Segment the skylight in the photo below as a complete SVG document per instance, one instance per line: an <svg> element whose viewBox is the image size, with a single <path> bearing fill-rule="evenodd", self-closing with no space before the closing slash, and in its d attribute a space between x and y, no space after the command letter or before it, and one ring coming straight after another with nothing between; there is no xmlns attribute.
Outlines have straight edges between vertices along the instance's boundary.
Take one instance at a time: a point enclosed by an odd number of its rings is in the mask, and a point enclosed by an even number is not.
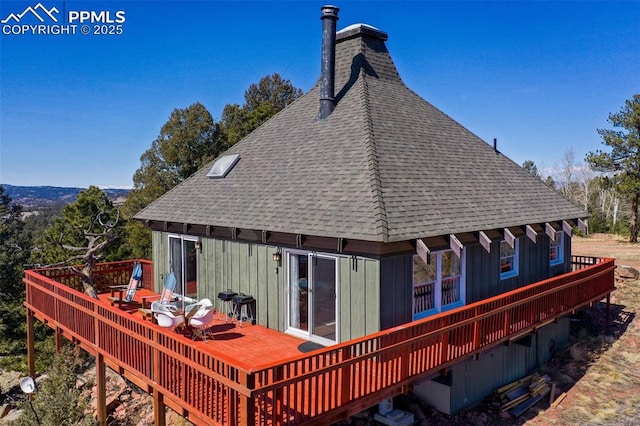
<svg viewBox="0 0 640 426"><path fill-rule="evenodd" d="M233 154L231 155L225 155L217 159L214 163L211 169L206 176L210 178L224 178L240 159L240 154Z"/></svg>

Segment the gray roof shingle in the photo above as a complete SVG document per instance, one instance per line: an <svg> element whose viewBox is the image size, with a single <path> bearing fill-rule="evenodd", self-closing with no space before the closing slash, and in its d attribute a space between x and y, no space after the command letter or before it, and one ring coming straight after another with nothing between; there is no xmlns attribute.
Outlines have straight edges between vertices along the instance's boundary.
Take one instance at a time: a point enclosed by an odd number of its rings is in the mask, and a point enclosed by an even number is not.
<svg viewBox="0 0 640 426"><path fill-rule="evenodd" d="M434 236L585 217L586 213L549 188L459 124L407 88L401 80L382 39L358 30L350 36L339 35L336 50L336 108L327 119L318 122L319 89L317 85L226 152L240 154L240 160L224 179L206 178L210 164L137 214L136 219L231 227L382 242L394 242Z"/></svg>

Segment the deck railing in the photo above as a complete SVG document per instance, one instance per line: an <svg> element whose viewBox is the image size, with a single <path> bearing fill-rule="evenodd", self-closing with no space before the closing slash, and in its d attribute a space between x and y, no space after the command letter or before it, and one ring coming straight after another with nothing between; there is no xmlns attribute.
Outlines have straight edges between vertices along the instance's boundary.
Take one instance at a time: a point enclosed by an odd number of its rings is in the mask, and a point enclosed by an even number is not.
<svg viewBox="0 0 640 426"><path fill-rule="evenodd" d="M488 299L387 330L284 361L258 367L242 365L220 353L214 356L165 333L155 325L134 320L131 316L54 281L52 272L27 271L25 279L27 286L27 307L50 326L62 328L65 334L93 353L100 353L111 363L163 395L166 404L184 413L197 424L278 424L329 423L366 408L407 388L415 380L434 374L466 357L525 334L583 306L601 299L614 290L614 260L574 256L574 271Z"/></svg>
<svg viewBox="0 0 640 426"><path fill-rule="evenodd" d="M121 284L127 285L131 276L132 270L135 262L140 262L143 270L141 287L151 290L154 290L153 270L153 262L146 260L129 260L127 261L122 261L96 264L92 272L92 276L94 281L93 285L98 293L107 291L109 286ZM61 268L47 268L37 269L38 274L75 289L82 289L82 278L67 268Z"/></svg>

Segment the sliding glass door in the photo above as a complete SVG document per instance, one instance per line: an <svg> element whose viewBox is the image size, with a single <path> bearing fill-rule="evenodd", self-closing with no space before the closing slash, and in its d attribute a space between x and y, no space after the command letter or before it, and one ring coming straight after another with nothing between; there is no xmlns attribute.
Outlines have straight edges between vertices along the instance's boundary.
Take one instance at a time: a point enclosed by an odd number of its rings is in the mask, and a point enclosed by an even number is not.
<svg viewBox="0 0 640 426"><path fill-rule="evenodd" d="M302 252L287 252L287 265L288 271L287 284L288 306L287 323L289 332L322 344L332 344L338 342L337 329L338 316L337 307L338 283L337 278L337 258L328 256Z"/></svg>
<svg viewBox="0 0 640 426"><path fill-rule="evenodd" d="M177 284L175 294L181 296L185 296L193 299L197 299L197 255L196 246L197 238L184 236L169 236L169 257L170 269L175 273L177 280Z"/></svg>

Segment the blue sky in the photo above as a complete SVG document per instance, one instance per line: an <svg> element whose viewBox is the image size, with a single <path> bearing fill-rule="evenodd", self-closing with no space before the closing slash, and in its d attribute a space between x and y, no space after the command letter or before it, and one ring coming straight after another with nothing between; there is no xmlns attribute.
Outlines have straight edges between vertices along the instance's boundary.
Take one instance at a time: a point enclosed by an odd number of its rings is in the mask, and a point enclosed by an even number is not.
<svg viewBox="0 0 640 426"><path fill-rule="evenodd" d="M16 185L131 187L133 173L140 165L140 155L149 148L174 108L184 108L199 100L218 120L225 103L242 103L245 89L265 75L277 72L307 92L318 78L320 61L320 2L114 1L40 1L47 10L56 7L64 17L71 11L108 11L112 20L118 10L126 12L121 35L83 35L79 33L66 35L16 34L0 34L0 182ZM608 127L607 115L620 109L626 100L640 91L640 2L408 2L340 1L338 30L354 23L367 23L389 33L387 46L406 85L486 141L497 138L500 150L519 164L530 158L542 168L552 169L570 148L580 162L588 151L603 147L595 129ZM36 6L38 1L0 1L0 20ZM26 15L20 23L38 24L33 16Z"/></svg>

